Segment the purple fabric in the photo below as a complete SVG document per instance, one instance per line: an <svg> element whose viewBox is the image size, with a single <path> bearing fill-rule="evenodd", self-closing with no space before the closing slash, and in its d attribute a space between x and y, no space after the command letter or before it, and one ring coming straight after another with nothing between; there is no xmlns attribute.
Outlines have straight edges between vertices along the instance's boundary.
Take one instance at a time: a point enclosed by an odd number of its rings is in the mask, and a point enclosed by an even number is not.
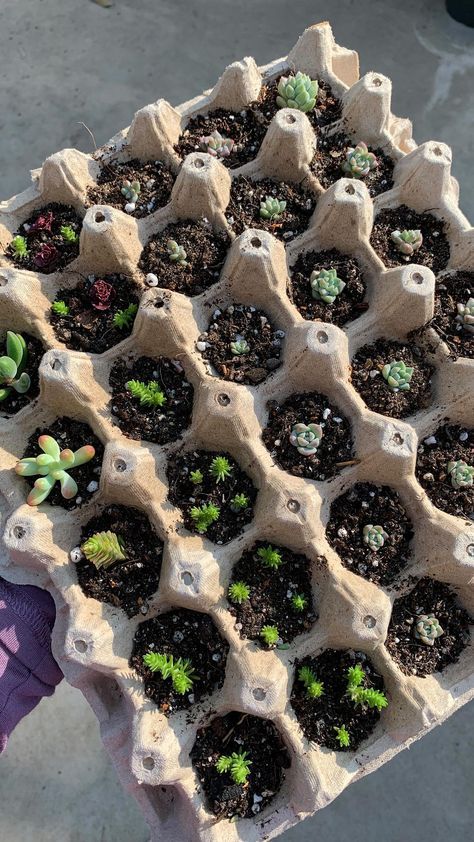
<svg viewBox="0 0 474 842"><path fill-rule="evenodd" d="M55 606L52 597L45 591L37 587L25 585L21 586L11 584L0 578L0 754L5 748L9 736L19 721L35 707L43 696L52 696L56 685L62 680L62 674L52 655L51 648L51 633L55 618Z"/></svg>

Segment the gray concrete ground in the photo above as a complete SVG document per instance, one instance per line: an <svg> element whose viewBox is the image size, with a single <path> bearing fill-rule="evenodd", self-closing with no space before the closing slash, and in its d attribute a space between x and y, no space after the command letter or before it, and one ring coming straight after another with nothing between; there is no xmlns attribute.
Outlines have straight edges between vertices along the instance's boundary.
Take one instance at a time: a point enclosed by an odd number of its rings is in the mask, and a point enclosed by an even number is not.
<svg viewBox="0 0 474 842"><path fill-rule="evenodd" d="M203 0L194 4L185 0L114 0L113 8L106 10L88 0L2 0L0 7L0 199L26 187L28 169L39 165L47 155L67 145L90 150L89 139L79 121L93 129L98 145L129 122L135 109L161 96L178 103L212 84L226 63L251 53L261 64L284 53L307 24L329 18L340 43L360 50L362 71L374 69L391 77L394 83L393 105L395 113L413 117L416 140L437 139L449 143L454 149L454 173L461 182L461 208L473 219L472 141L474 125L474 32L448 19L442 0L332 0L298 0ZM79 693L63 684L52 700L46 700L18 728L0 764L0 842L146 842L146 829L133 801L123 795L100 744L94 717ZM474 706L470 706L375 774L352 786L328 808L282 837L287 842L330 837L338 842L426 842L449 836L451 842L463 842L472 836L473 806Z"/></svg>

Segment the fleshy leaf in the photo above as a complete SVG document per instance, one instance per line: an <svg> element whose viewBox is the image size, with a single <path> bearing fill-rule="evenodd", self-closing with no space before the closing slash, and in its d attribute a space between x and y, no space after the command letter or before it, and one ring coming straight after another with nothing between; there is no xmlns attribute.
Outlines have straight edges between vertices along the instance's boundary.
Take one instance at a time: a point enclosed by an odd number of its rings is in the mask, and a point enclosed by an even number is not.
<svg viewBox="0 0 474 842"><path fill-rule="evenodd" d="M26 393L30 387L31 383L31 380L29 376L26 372L23 372L19 378L12 383L12 387L14 388L17 393L22 394Z"/></svg>
<svg viewBox="0 0 474 842"><path fill-rule="evenodd" d="M46 499L53 487L55 482L51 475L37 479L27 499L27 504L31 506L36 506L43 502Z"/></svg>
<svg viewBox="0 0 474 842"><path fill-rule="evenodd" d="M64 471L59 471L55 473L55 479L59 480L61 488L61 493L64 499L71 499L77 494L78 490L77 484L73 478L69 474Z"/></svg>
<svg viewBox="0 0 474 842"><path fill-rule="evenodd" d="M13 380L17 372L17 364L11 357L7 356L2 356L0 359L0 379L4 381L9 381Z"/></svg>
<svg viewBox="0 0 474 842"><path fill-rule="evenodd" d="M60 454L60 448L58 444L53 437L46 435L41 435L38 440L38 444L42 451L52 457L55 461L59 460Z"/></svg>
<svg viewBox="0 0 474 842"><path fill-rule="evenodd" d="M90 445L85 445L77 450L74 454L74 467L79 466L88 462L94 457L95 453L95 448Z"/></svg>

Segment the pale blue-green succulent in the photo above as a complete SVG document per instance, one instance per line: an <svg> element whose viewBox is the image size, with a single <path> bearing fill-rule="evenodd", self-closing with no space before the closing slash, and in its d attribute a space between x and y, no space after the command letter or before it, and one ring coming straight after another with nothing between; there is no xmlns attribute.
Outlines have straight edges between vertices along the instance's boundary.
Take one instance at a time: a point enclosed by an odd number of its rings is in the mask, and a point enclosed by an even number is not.
<svg viewBox="0 0 474 842"><path fill-rule="evenodd" d="M376 156L368 150L367 145L361 141L354 147L349 147L346 153L346 159L342 164L342 168L343 172L352 177L358 179L362 178L368 175L370 171L376 168L378 162Z"/></svg>
<svg viewBox="0 0 474 842"><path fill-rule="evenodd" d="M18 475L28 477L39 475L27 499L28 506L37 506L45 500L53 488L56 482L60 483L62 496L66 499L71 499L78 493L78 487L75 481L67 472L72 469L88 462L95 456L95 448L91 445L85 445L74 452L69 449L60 450L60 446L55 439L48 435L41 435L38 440L39 446L43 453L35 457L25 457L17 463L15 470Z"/></svg>
<svg viewBox="0 0 474 842"><path fill-rule="evenodd" d="M418 229L406 230L401 231L397 229L391 233L391 238L401 254L410 256L421 247L423 240L422 232Z"/></svg>
<svg viewBox="0 0 474 842"><path fill-rule="evenodd" d="M347 284L339 278L335 269L331 268L329 269L322 269L318 271L314 270L310 276L310 281L312 297L325 303L332 304Z"/></svg>
<svg viewBox="0 0 474 842"><path fill-rule="evenodd" d="M311 79L308 75L298 71L296 75L282 76L279 81L278 86L278 94L276 100L277 105L281 108L290 108L297 109L305 113L311 111L315 106L319 87L317 81Z"/></svg>
<svg viewBox="0 0 474 842"><path fill-rule="evenodd" d="M166 246L169 258L172 263L177 263L185 268L188 265L186 260L187 254L184 248L175 241L170 239L168 241Z"/></svg>
<svg viewBox="0 0 474 842"><path fill-rule="evenodd" d="M474 467L469 465L464 460L448 461L447 471L451 480L451 484L454 489L458 489L466 487L471 487L474 483Z"/></svg>
<svg viewBox="0 0 474 842"><path fill-rule="evenodd" d="M247 355L250 351L250 347L248 343L245 339L238 339L235 341L230 343L230 347L232 355L236 356Z"/></svg>
<svg viewBox="0 0 474 842"><path fill-rule="evenodd" d="M466 304L457 303L457 310L458 314L456 320L464 329L470 333L474 334L474 298L470 297Z"/></svg>
<svg viewBox="0 0 474 842"><path fill-rule="evenodd" d="M291 444L295 447L301 455L308 456L315 454L321 442L323 431L321 426L317 424L311 423L307 425L303 423L298 423L293 426L289 439Z"/></svg>
<svg viewBox="0 0 474 842"><path fill-rule="evenodd" d="M445 633L440 625L438 619L432 614L427 615L421 615L417 617L417 621L415 625L414 632L415 637L420 640L426 645L433 646L436 639Z"/></svg>
<svg viewBox="0 0 474 842"><path fill-rule="evenodd" d="M134 204L137 202L141 189L140 182L136 180L130 182L127 178L123 183L121 188L121 192L128 201Z"/></svg>
<svg viewBox="0 0 474 842"><path fill-rule="evenodd" d="M395 361L387 364L382 369L382 375L392 391L406 391L410 389L410 382L413 376L414 368L406 365L404 361Z"/></svg>
<svg viewBox="0 0 474 842"><path fill-rule="evenodd" d="M199 141L200 149L213 157L220 158L226 158L230 156L235 144L234 140L222 136L218 130L214 130L210 135L201 137Z"/></svg>
<svg viewBox="0 0 474 842"><path fill-rule="evenodd" d="M275 198L267 195L265 201L261 201L260 206L260 217L263 219L272 221L278 219L285 210L286 208L286 201Z"/></svg>
<svg viewBox="0 0 474 842"><path fill-rule="evenodd" d="M382 548L388 536L383 527L379 525L368 524L363 527L363 542L368 545L371 550L375 552Z"/></svg>
<svg viewBox="0 0 474 842"><path fill-rule="evenodd" d="M25 370L27 358L27 350L25 341L22 336L8 330L6 338L6 355L0 357L0 403L10 396L12 389L20 394L26 393L30 387L31 383L30 377Z"/></svg>

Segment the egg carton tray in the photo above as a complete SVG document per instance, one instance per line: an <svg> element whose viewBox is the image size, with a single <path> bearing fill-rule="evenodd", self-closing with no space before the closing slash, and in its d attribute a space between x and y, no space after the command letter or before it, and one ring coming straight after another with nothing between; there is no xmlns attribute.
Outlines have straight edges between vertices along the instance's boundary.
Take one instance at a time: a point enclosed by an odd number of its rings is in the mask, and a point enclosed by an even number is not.
<svg viewBox="0 0 474 842"><path fill-rule="evenodd" d="M445 419L470 427L474 420L473 359L450 359L448 347L431 331L430 353L436 364L433 404L404 423L370 411L350 383L350 358L360 346L383 335L402 340L433 317L434 273L417 263L387 270L368 242L375 213L404 203L418 212L429 211L445 222L451 254L448 269L474 269L474 232L458 207L458 184L450 174L451 151L445 144L432 141L416 146L409 121L391 114L391 80L373 71L359 78L357 53L337 45L327 22L307 28L287 57L259 68L251 57L229 65L213 89L176 108L162 99L138 111L131 124L93 156L68 148L47 159L27 190L0 205L0 244L2 254L20 224L34 211L52 201L74 206L83 220L79 255L65 273L48 275L16 269L4 256L0 260L0 330L25 331L40 338L47 349L40 366L40 397L11 419L0 419L0 510L2 525L1 575L15 583L34 583L51 591L58 608L52 649L68 681L82 691L99 720L102 738L125 788L138 798L154 841L268 840L331 802L347 785L374 770L446 718L474 695L474 652L468 647L455 665L423 679L403 674L384 646L395 591L376 586L346 569L324 535L331 502L359 480L388 484L398 492L414 526L413 553L407 574L426 575L455 586L462 606L473 611L474 525L436 509L415 477L416 445ZM257 98L262 85L292 68L328 83L344 105L339 126L353 138L381 148L396 161L393 188L372 201L363 180L342 178L325 191L309 168L317 139L305 114L288 108L276 112L255 160L232 172L207 153L191 153L181 162L173 148L189 116L219 107L238 110ZM263 230L249 229L233 240L219 281L196 299L146 285L137 264L148 237L180 218L207 218L215 228L229 228L225 215L232 178L240 174L304 183L318 200L307 230L287 246ZM271 804L253 819L217 821L208 809L189 755L198 728L214 714L241 711L274 721L292 758L282 788ZM365 651L383 677L390 702L371 736L356 753L335 753L306 742L289 702L295 659L316 653L329 646ZM145 695L142 681L128 664L137 625L173 607L207 612L230 645L224 685L195 708L191 722L185 711L167 719ZM322 555L328 560L323 571L315 565L313 584L320 617L309 633L298 636L287 651L265 651L239 636L225 596L233 565L257 538L285 546L315 561ZM149 600L148 614L129 619L122 610L84 596L68 553L80 540L81 527L110 502L143 509L165 543L159 591ZM180 512L167 499L166 464L181 447L230 452L259 489L253 520L239 537L222 547L183 529ZM358 462L327 483L297 478L277 466L261 440L268 400L306 391L323 392L350 419ZM182 440L163 447L127 439L112 422L108 380L113 361L128 354L179 358L195 392L192 423ZM25 485L13 469L33 431L64 415L86 422L106 447L98 491L88 503L72 512L45 504L35 509L25 505ZM58 289L86 273L123 272L135 278L144 290L132 336L101 355L68 351L55 337L47 316ZM233 302L262 308L285 334L283 366L259 386L246 386L214 377L195 346L214 308ZM369 310L342 330L332 324L305 321L286 295L288 268L300 252L334 248L356 257L367 277ZM108 206L85 207L86 192L96 179L102 160L162 159L177 175L169 204L141 221Z"/></svg>

